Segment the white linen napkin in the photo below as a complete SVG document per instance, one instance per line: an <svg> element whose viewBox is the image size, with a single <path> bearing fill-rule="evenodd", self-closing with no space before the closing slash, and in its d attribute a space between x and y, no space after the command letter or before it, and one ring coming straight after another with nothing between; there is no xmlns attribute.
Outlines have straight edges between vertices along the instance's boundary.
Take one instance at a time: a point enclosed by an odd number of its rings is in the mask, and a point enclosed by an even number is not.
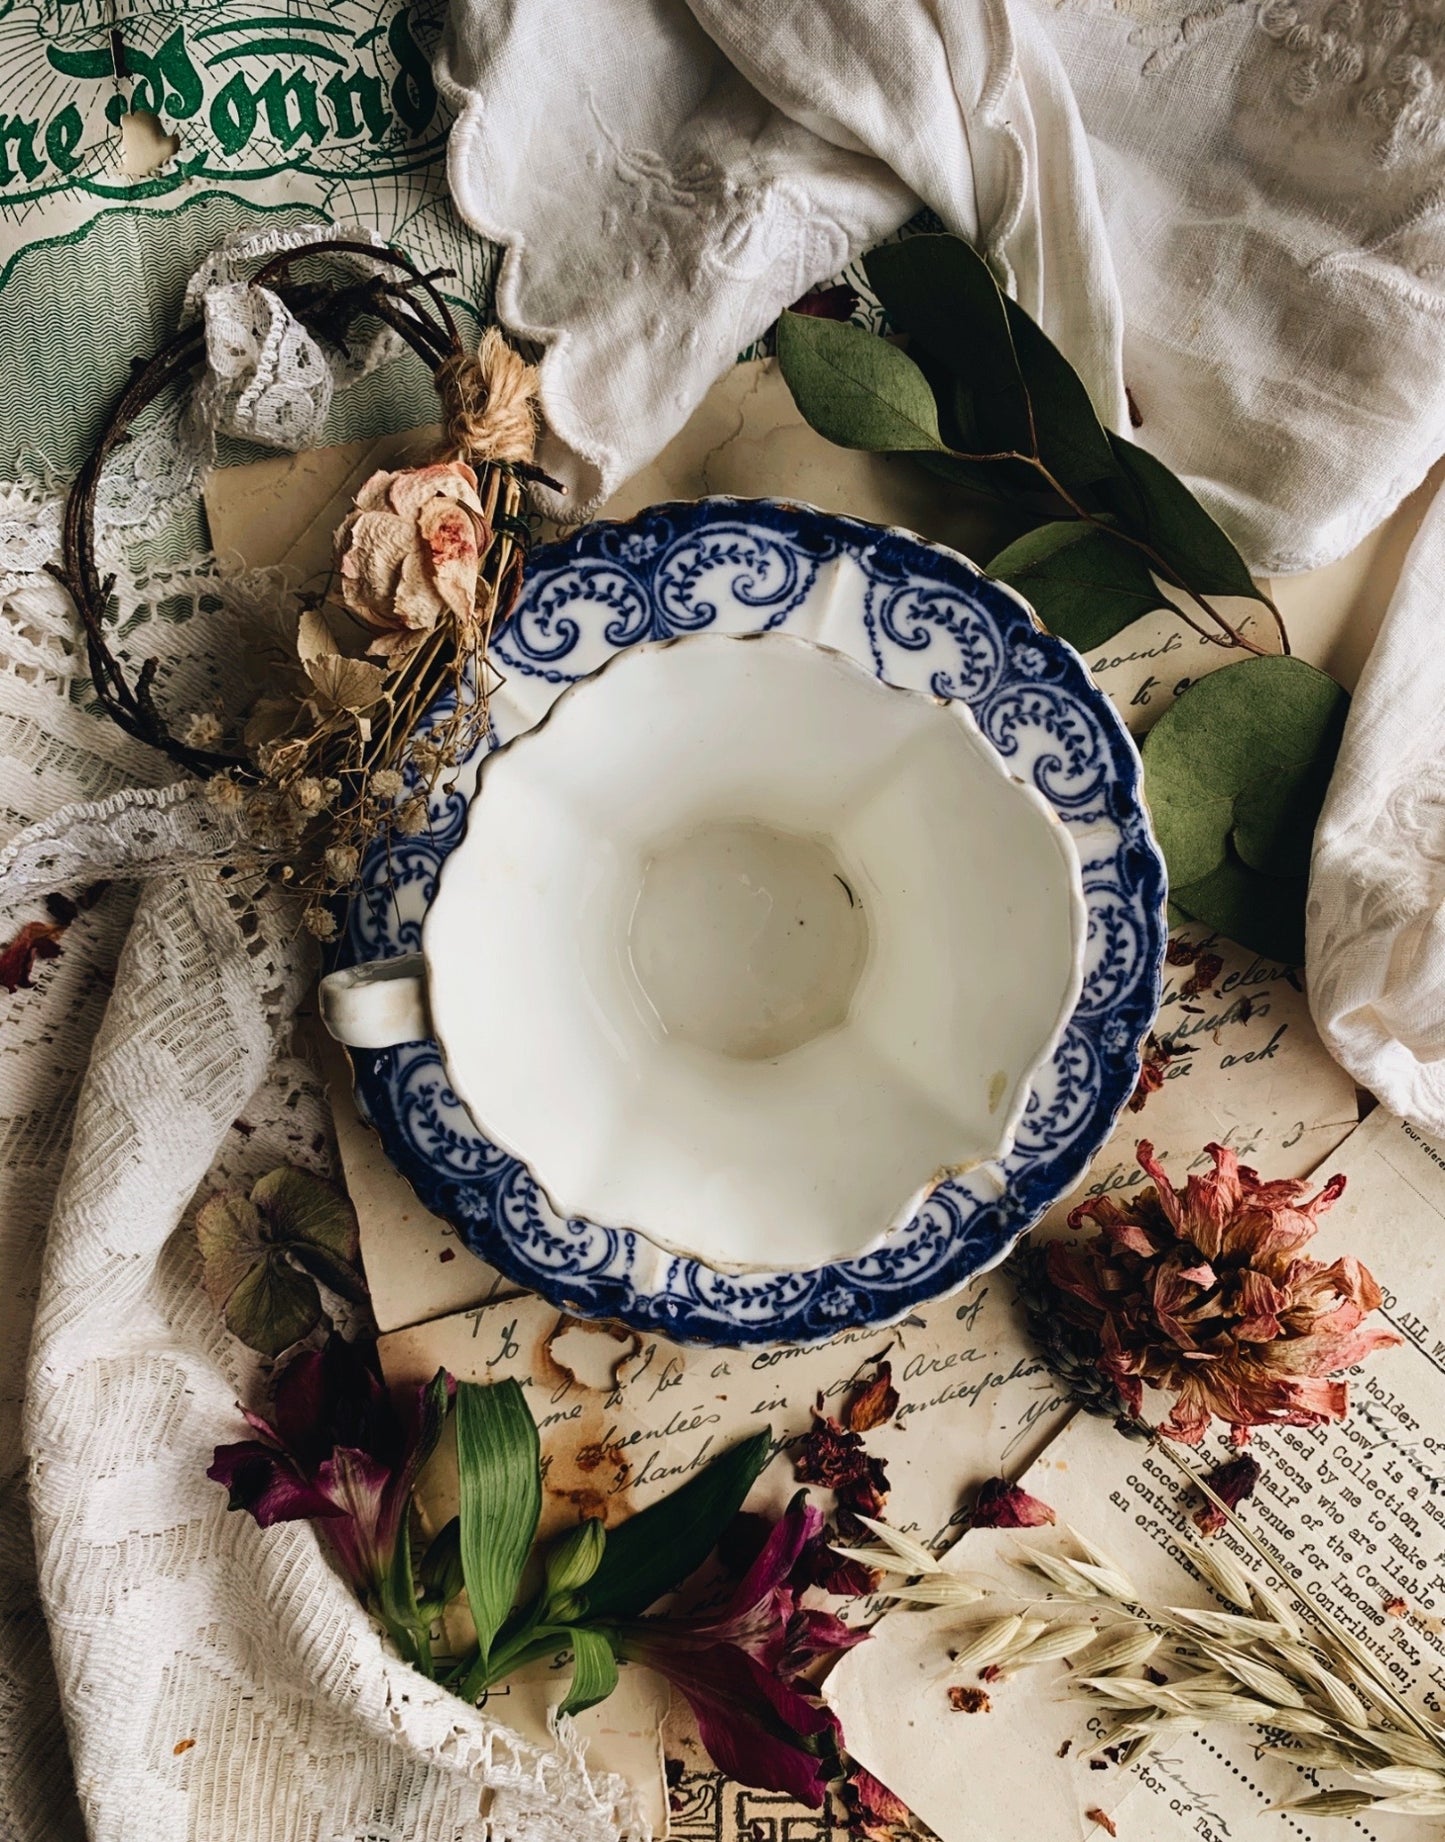
<svg viewBox="0 0 1445 1842"><path fill-rule="evenodd" d="M1445 1121L1445 677L1440 654L1441 603L1445 595L1445 501L1444 494L1433 503L1414 544L1357 690L1314 848L1306 930L1310 1004L1321 1033L1345 1068L1395 1112L1438 1132Z"/></svg>
<svg viewBox="0 0 1445 1842"><path fill-rule="evenodd" d="M905 221L920 201L977 244L1081 372L1105 421L1128 433L1125 384L1142 420L1133 434L1187 479L1263 575L1312 569L1345 554L1420 481L1445 447L1445 186L1445 17L1434 0L890 0L586 0L453 0L437 80L459 113L448 154L452 192L465 219L508 248L497 292L501 319L541 343L548 468L568 482L578 516L656 453L738 351L792 301ZM1344 761L1327 803L1312 880L1311 967L1318 1023L1345 1067L1400 1111L1445 1131L1445 972L1438 863L1445 807L1419 790L1440 759L1445 654L1427 641L1431 538L1425 537L1358 697Z"/></svg>

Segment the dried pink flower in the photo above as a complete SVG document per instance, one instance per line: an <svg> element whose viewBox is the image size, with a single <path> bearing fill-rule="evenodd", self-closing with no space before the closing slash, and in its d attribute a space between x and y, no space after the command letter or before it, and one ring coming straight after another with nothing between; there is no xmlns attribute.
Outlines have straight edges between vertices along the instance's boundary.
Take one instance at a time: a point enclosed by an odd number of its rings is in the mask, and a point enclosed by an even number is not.
<svg viewBox="0 0 1445 1842"><path fill-rule="evenodd" d="M1146 1140L1136 1147L1140 1165L1155 1182L1122 1206L1109 1196L1094 1198L1072 1211L1070 1226L1093 1220L1102 1232L1079 1246L1056 1242L1048 1248L1047 1271L1065 1316L1098 1340L1097 1368L1118 1388L1131 1414L1139 1415L1145 1381L1179 1396L1159 1431L1184 1443L1199 1444L1213 1415L1229 1422L1236 1443L1245 1443L1250 1426L1272 1424L1312 1426L1344 1416L1347 1384L1335 1377L1373 1352L1401 1341L1393 1330L1365 1326L1364 1319L1382 1302L1379 1286L1353 1255L1325 1264L1300 1253L1346 1185L1343 1176L1333 1177L1313 1199L1302 1180L1263 1181L1224 1145L1208 1145L1215 1168L1176 1191Z"/></svg>
<svg viewBox="0 0 1445 1842"><path fill-rule="evenodd" d="M464 462L452 461L396 472L378 471L365 482L336 536L336 556L343 600L352 614L377 635L367 650L380 658L407 651L448 616L464 625L474 618L479 564L491 537L473 469Z"/></svg>

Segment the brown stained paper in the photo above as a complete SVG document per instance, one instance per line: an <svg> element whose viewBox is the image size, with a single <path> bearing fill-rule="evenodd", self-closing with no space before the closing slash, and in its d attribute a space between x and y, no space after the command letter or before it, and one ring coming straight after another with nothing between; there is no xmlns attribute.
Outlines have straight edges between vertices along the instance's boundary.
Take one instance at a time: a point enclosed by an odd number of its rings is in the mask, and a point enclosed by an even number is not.
<svg viewBox="0 0 1445 1842"><path fill-rule="evenodd" d="M1316 1174L1346 1173L1349 1185L1306 1251L1324 1261L1353 1252L1370 1266L1386 1295L1383 1315L1407 1340L1355 1371L1348 1419L1322 1428L1256 1431L1249 1444L1264 1473L1240 1517L1278 1556L1280 1571L1268 1567L1229 1529L1214 1540L1277 1589L1285 1574L1307 1601L1330 1611L1370 1653L1409 1702L1445 1722L1445 1288L1445 1148L1379 1109ZM1095 1806L1111 1814L1122 1842L1237 1842L1255 1835L1327 1841L1345 1831L1362 1842L1437 1842L1440 1823L1398 1815L1336 1823L1295 1815L1263 1821L1265 1807L1346 1781L1333 1773L1316 1786L1285 1759L1260 1750L1254 1730L1208 1725L1169 1736L1154 1757L1127 1771L1095 1769L1097 1729L1089 1706L1061 1698L1051 1665L991 1685L989 1715L960 1716L947 1704L948 1648L958 1646L959 1615L894 1612L834 1672L827 1688L855 1754L948 1842L996 1842L1003 1836L1075 1837L1097 1832L1084 1813ZM1216 1605L1186 1564L1178 1541L1199 1502L1163 1453L1119 1435L1107 1420L1079 1413L1027 1473L1024 1483L1121 1566L1146 1603ZM1029 1535L966 1535L948 1563L963 1572L982 1568L1018 1591L1006 1557ZM1232 1454L1218 1433L1186 1458L1201 1471ZM1159 1418L1164 1396L1146 1400L1146 1417Z"/></svg>

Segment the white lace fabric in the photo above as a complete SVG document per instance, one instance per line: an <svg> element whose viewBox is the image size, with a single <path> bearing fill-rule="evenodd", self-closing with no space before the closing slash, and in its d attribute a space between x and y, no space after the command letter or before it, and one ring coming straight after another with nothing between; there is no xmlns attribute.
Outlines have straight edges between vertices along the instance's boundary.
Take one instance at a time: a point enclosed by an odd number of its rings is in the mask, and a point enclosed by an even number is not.
<svg viewBox="0 0 1445 1842"><path fill-rule="evenodd" d="M215 1445L244 1435L235 1402L255 1397L260 1381L246 1352L223 1331L201 1287L189 1210L198 1193L253 1180L285 1159L328 1170L332 1152L324 1093L306 1069L282 1055L290 1012L311 974L291 908L212 868L235 839L217 804L87 706L73 609L43 565L55 557L59 503L27 489L0 487L0 811L12 841L0 856L0 939L47 915L44 896L90 888L92 904L70 923L31 987L6 996L0 1082L0 1834L9 1842L197 1842L608 1842L646 1830L622 1781L588 1776L569 1722L545 1752L418 1675L388 1650L307 1524L261 1531L204 1475ZM239 618L286 585L198 559L138 578L121 573L117 624L133 661L156 652L165 707L179 715L238 694L229 670ZM106 876L126 879L96 900L93 885Z"/></svg>

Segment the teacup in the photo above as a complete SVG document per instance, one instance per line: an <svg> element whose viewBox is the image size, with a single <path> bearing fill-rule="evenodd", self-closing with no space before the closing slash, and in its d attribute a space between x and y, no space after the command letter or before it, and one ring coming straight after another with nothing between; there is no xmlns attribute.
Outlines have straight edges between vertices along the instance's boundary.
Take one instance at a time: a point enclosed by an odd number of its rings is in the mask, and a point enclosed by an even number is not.
<svg viewBox="0 0 1445 1842"><path fill-rule="evenodd" d="M627 1229L720 1271L805 1270L864 1252L911 1217L937 1183L1009 1152L1036 1071L1051 1055L1079 996L1086 924L1078 857L1067 832L1041 794L1012 777L963 704L889 686L838 653L788 635L708 635L634 645L559 697L544 721L486 759L461 844L448 856L416 955L352 967L322 981L322 1016L342 1043L372 1049L434 1035L454 1089L486 1137L524 1162L562 1215Z"/></svg>

